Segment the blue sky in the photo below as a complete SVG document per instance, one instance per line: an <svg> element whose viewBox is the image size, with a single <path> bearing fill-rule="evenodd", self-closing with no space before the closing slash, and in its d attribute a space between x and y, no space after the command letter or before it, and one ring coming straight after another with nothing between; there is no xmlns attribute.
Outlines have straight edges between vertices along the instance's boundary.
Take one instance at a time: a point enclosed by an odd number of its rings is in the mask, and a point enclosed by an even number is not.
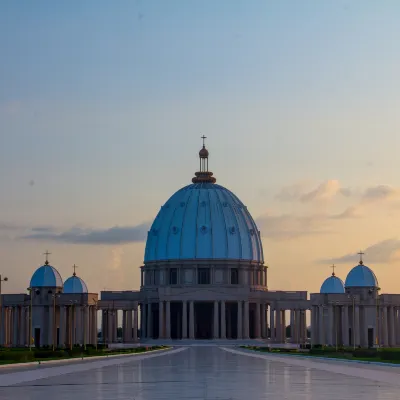
<svg viewBox="0 0 400 400"><path fill-rule="evenodd" d="M144 241L89 245L51 240L53 232L95 231L106 236L114 226L124 227L129 234L141 234L171 193L189 182L198 165L197 156L201 133L209 137L210 165L220 183L237 193L263 227L265 251L270 264L270 287L316 290L329 270L321 260L339 259L354 251L383 243L385 257L371 256L390 290L390 274L397 259L397 239L399 171L400 85L399 3L395 1L281 1L277 2L255 1L35 1L3 0L0 5L0 183L0 248L4 261L3 272L11 276L18 267L22 273L10 280L9 290L23 288L47 247L53 252L54 265L67 277L73 263L82 264L79 271L94 291L109 283L109 276L119 276L114 288L138 287L138 267L143 259ZM36 228L52 227L47 240L20 239ZM332 218L349 209L350 218ZM384 194L372 201L369 190ZM292 193L290 201L279 196L284 191ZM285 281L286 271L294 275L293 281ZM342 265L343 278L352 265ZM319 188L316 196L303 197Z"/></svg>

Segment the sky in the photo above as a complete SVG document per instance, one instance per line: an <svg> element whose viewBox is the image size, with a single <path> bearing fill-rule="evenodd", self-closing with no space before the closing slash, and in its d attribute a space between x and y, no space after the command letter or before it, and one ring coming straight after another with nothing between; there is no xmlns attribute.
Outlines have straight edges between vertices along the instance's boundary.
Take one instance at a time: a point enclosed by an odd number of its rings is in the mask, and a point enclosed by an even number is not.
<svg viewBox="0 0 400 400"><path fill-rule="evenodd" d="M206 134L210 156L209 165L220 184L230 189L246 204L261 230L271 290L307 290L315 293L336 263L336 274L344 280L363 249L365 263L375 271L383 293L398 292L400 249L400 160L398 153L400 142L400 47L399 2L359 0L326 2L317 1L212 0L140 0L98 1L4 0L0 2L0 273L9 278L3 292L24 292L35 269L44 263L43 253L49 249L51 263L65 279L73 274L72 264L78 265L77 273L86 281L90 291L138 289L147 231L161 206L175 191L189 183L197 167L202 134Z"/></svg>

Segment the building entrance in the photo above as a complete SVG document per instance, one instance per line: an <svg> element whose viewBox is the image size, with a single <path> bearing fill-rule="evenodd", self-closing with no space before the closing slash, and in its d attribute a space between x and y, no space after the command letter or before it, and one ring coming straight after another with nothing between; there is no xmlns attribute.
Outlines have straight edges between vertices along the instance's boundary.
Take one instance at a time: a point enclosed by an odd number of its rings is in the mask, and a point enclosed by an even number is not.
<svg viewBox="0 0 400 400"><path fill-rule="evenodd" d="M194 304L195 320L195 339L212 339L213 335L212 329L213 313L213 303L200 302Z"/></svg>

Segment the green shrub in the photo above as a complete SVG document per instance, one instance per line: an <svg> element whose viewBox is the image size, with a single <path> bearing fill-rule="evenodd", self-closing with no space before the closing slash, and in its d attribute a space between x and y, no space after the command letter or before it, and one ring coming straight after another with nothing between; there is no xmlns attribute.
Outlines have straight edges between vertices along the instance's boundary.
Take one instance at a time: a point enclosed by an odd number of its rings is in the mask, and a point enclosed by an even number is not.
<svg viewBox="0 0 400 400"><path fill-rule="evenodd" d="M360 358L374 358L378 357L378 354L376 349L372 349L357 349L352 352L353 357Z"/></svg>
<svg viewBox="0 0 400 400"><path fill-rule="evenodd" d="M8 361L23 362L34 361L34 352L25 350L24 352L20 351L16 352L12 351L4 351L0 352L0 360L3 361Z"/></svg>
<svg viewBox="0 0 400 400"><path fill-rule="evenodd" d="M378 352L378 355L381 360L393 361L397 361L400 360L400 351L396 349L385 349Z"/></svg>

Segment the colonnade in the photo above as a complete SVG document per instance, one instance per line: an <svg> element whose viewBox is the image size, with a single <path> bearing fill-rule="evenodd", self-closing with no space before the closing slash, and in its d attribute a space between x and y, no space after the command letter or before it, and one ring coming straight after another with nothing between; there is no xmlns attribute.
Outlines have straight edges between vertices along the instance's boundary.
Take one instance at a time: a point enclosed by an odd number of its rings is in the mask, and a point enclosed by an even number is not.
<svg viewBox="0 0 400 400"><path fill-rule="evenodd" d="M122 310L112 309L102 309L102 334L104 343L108 344L117 342L118 338L117 335L118 325L118 311L122 311L122 342L127 343L138 342L138 306L136 302L133 309L126 309Z"/></svg>
<svg viewBox="0 0 400 400"><path fill-rule="evenodd" d="M306 309L294 309L286 310L288 309L270 307L270 340L273 342L283 343L287 341L286 332L286 328L288 325L286 320L287 312L288 310L290 313L290 342L298 344L306 342L307 338Z"/></svg>
<svg viewBox="0 0 400 400"><path fill-rule="evenodd" d="M97 344L97 309L95 306L83 305L72 305L62 306L33 306L32 308L28 306L8 306L0 308L0 346L21 347L30 345L40 347L44 346L65 347L74 345ZM32 320L30 317L30 310L32 310Z"/></svg>
<svg viewBox="0 0 400 400"><path fill-rule="evenodd" d="M394 347L400 345L400 307L394 306L383 306L359 305L356 303L352 305L333 304L314 306L312 307L311 336L313 344L364 347L370 347L378 345L385 347Z"/></svg>
<svg viewBox="0 0 400 400"><path fill-rule="evenodd" d="M208 322L211 326L212 332L210 336L214 339L247 339L251 338L258 339L270 339L275 342L286 342L286 310L281 308L277 309L270 307L268 328L268 314L269 304L265 302L231 301L220 300L209 302L198 302L212 304L212 310L209 314ZM141 339L152 338L171 339L172 324L178 324L179 338L184 339L196 339L196 317L195 306L197 302L188 300L180 302L162 301L155 303L149 302L141 304ZM291 341L295 343L304 343L307 337L306 310L290 310L290 320L292 336ZM179 313L177 321L171 321L171 311L172 303L179 304ZM158 312L157 328L154 324L154 312ZM236 317L232 318L232 305ZM232 323L233 318L237 326L233 328Z"/></svg>

